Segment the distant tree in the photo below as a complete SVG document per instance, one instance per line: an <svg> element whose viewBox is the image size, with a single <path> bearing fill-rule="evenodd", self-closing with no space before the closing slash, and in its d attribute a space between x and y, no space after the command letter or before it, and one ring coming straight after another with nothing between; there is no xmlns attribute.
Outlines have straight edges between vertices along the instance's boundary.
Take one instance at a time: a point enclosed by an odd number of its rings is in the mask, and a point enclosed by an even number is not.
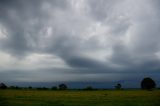
<svg viewBox="0 0 160 106"><path fill-rule="evenodd" d="M46 87L42 87L42 90L48 90L48 88Z"/></svg>
<svg viewBox="0 0 160 106"><path fill-rule="evenodd" d="M12 89L16 88L13 86L8 87L11 89Z"/></svg>
<svg viewBox="0 0 160 106"><path fill-rule="evenodd" d="M54 86L50 89L55 90L57 90L57 88L58 87Z"/></svg>
<svg viewBox="0 0 160 106"><path fill-rule="evenodd" d="M42 88L40 87L35 88L38 90L42 90Z"/></svg>
<svg viewBox="0 0 160 106"><path fill-rule="evenodd" d="M0 83L0 89L6 89L7 87L4 83Z"/></svg>
<svg viewBox="0 0 160 106"><path fill-rule="evenodd" d="M67 85L65 84L60 84L59 87L60 90L66 90L67 89Z"/></svg>
<svg viewBox="0 0 160 106"><path fill-rule="evenodd" d="M144 78L141 82L141 88L143 89L147 89L148 90L152 89L156 87L156 84L153 79L152 79L148 77Z"/></svg>
<svg viewBox="0 0 160 106"><path fill-rule="evenodd" d="M16 89L16 86L12 86L8 87L11 89Z"/></svg>
<svg viewBox="0 0 160 106"><path fill-rule="evenodd" d="M8 88L13 89L24 89L22 87L16 86L11 86Z"/></svg>
<svg viewBox="0 0 160 106"><path fill-rule="evenodd" d="M87 86L87 87L83 89L85 90L93 90L93 87L91 86Z"/></svg>
<svg viewBox="0 0 160 106"><path fill-rule="evenodd" d="M40 90L48 90L48 88L46 87L38 87L35 89Z"/></svg>
<svg viewBox="0 0 160 106"><path fill-rule="evenodd" d="M121 89L122 87L122 86L119 82L115 87L115 89Z"/></svg>
<svg viewBox="0 0 160 106"><path fill-rule="evenodd" d="M32 89L32 86L29 86L28 89Z"/></svg>
<svg viewBox="0 0 160 106"><path fill-rule="evenodd" d="M19 89L18 85L17 87L16 85L15 89Z"/></svg>

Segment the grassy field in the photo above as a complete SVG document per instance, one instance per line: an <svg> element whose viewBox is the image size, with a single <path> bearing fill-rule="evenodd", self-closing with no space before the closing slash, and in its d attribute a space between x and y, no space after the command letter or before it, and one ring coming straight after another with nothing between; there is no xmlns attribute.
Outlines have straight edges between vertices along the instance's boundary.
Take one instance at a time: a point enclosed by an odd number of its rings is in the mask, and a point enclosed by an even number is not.
<svg viewBox="0 0 160 106"><path fill-rule="evenodd" d="M137 90L122 90L118 91L114 90L110 90L90 91L64 91L38 90L0 90L0 106L160 106L160 90L149 91Z"/></svg>

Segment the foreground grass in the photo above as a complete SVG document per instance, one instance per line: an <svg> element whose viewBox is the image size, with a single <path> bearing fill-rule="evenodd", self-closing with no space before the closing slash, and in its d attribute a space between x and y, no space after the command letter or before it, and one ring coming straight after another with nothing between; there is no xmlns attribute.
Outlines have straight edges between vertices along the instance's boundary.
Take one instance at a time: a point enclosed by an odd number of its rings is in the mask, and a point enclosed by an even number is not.
<svg viewBox="0 0 160 106"><path fill-rule="evenodd" d="M114 90L94 91L54 91L46 90L41 91L35 90L0 90L0 106L160 106L160 90L149 91L137 90L126 90L118 91Z"/></svg>

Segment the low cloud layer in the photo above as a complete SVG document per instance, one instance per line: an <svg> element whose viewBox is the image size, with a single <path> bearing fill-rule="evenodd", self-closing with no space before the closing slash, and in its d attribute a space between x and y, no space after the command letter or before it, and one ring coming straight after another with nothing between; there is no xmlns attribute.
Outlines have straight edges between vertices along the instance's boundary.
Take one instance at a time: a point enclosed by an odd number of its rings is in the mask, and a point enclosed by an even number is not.
<svg viewBox="0 0 160 106"><path fill-rule="evenodd" d="M46 82L69 81L107 81L132 80L141 79L147 76L151 77L159 82L160 80L158 77L160 74L160 41L159 43L160 35L160 12L159 10L160 4L159 0L140 0L142 1L134 0L125 0L121 1L115 0L51 0L1 0L0 3L0 74L0 81L12 82Z"/></svg>

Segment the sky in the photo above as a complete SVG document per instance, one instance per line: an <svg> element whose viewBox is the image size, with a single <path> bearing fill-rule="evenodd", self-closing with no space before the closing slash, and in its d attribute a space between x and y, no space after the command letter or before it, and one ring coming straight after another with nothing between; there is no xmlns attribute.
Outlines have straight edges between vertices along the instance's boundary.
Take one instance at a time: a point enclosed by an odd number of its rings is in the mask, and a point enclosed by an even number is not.
<svg viewBox="0 0 160 106"><path fill-rule="evenodd" d="M139 87L141 80L145 77L150 77L155 80L158 86L160 86L160 10L160 0L0 0L0 82L4 82L10 85L15 84L21 85L23 83L29 84L42 83L59 83L63 82L75 84L77 82L90 83L91 81L94 86L99 86L96 84L101 84L101 86L113 87L114 84L118 83L122 83L122 86L127 87Z"/></svg>

